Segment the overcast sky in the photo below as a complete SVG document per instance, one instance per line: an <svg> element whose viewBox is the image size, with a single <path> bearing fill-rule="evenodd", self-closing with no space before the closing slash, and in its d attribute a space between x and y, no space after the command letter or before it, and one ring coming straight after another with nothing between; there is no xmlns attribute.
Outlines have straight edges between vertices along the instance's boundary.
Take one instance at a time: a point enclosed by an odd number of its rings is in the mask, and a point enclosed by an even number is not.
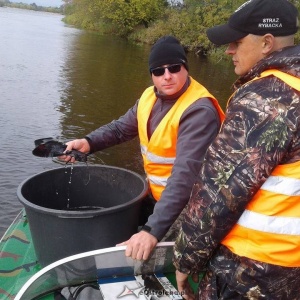
<svg viewBox="0 0 300 300"><path fill-rule="evenodd" d="M29 4L35 3L36 5L41 6L50 7L48 6L55 7L60 7L63 3L63 1L61 0L10 0L10 2L19 2Z"/></svg>

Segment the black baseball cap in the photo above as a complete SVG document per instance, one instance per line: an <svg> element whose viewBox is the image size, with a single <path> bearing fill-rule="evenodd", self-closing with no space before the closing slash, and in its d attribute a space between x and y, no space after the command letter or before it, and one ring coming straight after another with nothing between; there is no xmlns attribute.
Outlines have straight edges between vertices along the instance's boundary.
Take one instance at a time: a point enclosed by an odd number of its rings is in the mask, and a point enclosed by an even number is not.
<svg viewBox="0 0 300 300"><path fill-rule="evenodd" d="M226 24L213 27L207 30L207 36L211 42L217 45L224 45L241 39L249 34L262 35L269 33L275 36L288 36L296 33L298 29L298 10L292 3L287 0L250 0L241 5L230 17L228 23Z"/></svg>

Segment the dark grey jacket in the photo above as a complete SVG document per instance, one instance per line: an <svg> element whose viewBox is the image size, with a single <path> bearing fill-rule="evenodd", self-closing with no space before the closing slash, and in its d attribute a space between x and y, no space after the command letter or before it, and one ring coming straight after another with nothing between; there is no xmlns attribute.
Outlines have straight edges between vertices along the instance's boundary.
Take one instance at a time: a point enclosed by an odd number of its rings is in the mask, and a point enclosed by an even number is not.
<svg viewBox="0 0 300 300"><path fill-rule="evenodd" d="M206 150L218 133L220 126L219 116L217 110L209 99L204 98L198 100L189 107L183 114L180 121L178 134L176 159L172 171L160 200L155 205L154 213L150 216L146 225L151 228L150 233L155 236L160 241L187 203L189 198L192 186L199 171ZM90 144L92 153L130 140L138 136L138 130L137 109L139 102L138 100L136 104L117 120L115 120L110 123L99 128L87 135L87 138ZM190 80L187 80L186 84L177 94L170 97L162 96L157 93L157 99L150 116L148 123L148 136L150 137L160 122L174 104L179 97L188 87Z"/></svg>

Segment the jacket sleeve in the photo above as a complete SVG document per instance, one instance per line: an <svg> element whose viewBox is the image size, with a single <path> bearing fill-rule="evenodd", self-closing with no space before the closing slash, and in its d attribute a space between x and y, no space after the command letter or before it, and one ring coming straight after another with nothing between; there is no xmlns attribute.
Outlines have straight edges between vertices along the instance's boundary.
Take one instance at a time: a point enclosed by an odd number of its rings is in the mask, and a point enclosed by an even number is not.
<svg viewBox="0 0 300 300"><path fill-rule="evenodd" d="M242 90L231 101L226 112L226 118L216 139L209 148L197 180L193 187L182 229L175 244L174 253L174 263L177 269L186 274L196 273L204 270L206 265L214 251L236 223L249 202L275 167L286 159L287 150L291 145L296 126L290 126L292 122L283 117L287 112L289 105L277 102L283 97L267 100L271 90L263 89L262 84L257 82L252 84L254 91L257 84L257 93L252 92L244 94ZM291 101L292 96L287 94L287 98ZM264 79L268 87L267 80L275 79Z"/></svg>
<svg viewBox="0 0 300 300"><path fill-rule="evenodd" d="M137 110L138 100L133 107L128 110L125 114L118 119L100 127L86 136L91 148L91 153L128 141L134 139L138 134Z"/></svg>
<svg viewBox="0 0 300 300"><path fill-rule="evenodd" d="M186 205L188 201L193 184L198 173L205 153L207 148L216 136L220 127L220 123L217 111L209 99L204 98L195 102L185 111L180 120L176 151L176 157L172 172L169 178L165 189L162 194L161 198L155 205L154 212L148 219L147 226L151 228L150 233L155 236L160 241Z"/></svg>

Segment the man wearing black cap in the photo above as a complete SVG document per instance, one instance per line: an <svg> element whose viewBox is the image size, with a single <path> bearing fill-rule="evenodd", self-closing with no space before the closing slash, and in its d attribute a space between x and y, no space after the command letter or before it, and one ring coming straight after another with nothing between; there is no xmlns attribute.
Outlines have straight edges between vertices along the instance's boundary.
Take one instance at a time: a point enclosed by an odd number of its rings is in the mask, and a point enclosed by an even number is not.
<svg viewBox="0 0 300 300"><path fill-rule="evenodd" d="M84 139L77 139L68 143L67 150L75 149L87 153L92 153L129 140L139 136L144 165L150 189L150 195L148 201L152 207L156 204L153 214L146 218L142 230L120 245L126 245L126 255L136 259L146 259L155 246L165 235L187 203L195 177L199 171L203 156L208 146L217 134L224 116L222 111L214 97L200 84L188 75L188 64L184 49L176 38L168 35L158 40L152 48L149 58L149 69L154 85L146 89L138 101L126 114L106 125L102 126L89 134ZM71 158L66 156L65 161Z"/></svg>
<svg viewBox="0 0 300 300"><path fill-rule="evenodd" d="M188 274L194 275L206 269L206 274L199 286L197 299L256 299L281 300L300 299L300 121L300 46L294 46L294 36L298 28L298 11L288 0L253 0L245 3L234 12L227 24L208 29L207 33L209 40L218 45L228 44L226 53L232 56L236 74L240 76L235 83L235 92L229 99L224 122L218 135L207 151L197 180L193 188L180 233L175 245L174 260L179 291L185 292L185 299L194 299L187 281Z"/></svg>

